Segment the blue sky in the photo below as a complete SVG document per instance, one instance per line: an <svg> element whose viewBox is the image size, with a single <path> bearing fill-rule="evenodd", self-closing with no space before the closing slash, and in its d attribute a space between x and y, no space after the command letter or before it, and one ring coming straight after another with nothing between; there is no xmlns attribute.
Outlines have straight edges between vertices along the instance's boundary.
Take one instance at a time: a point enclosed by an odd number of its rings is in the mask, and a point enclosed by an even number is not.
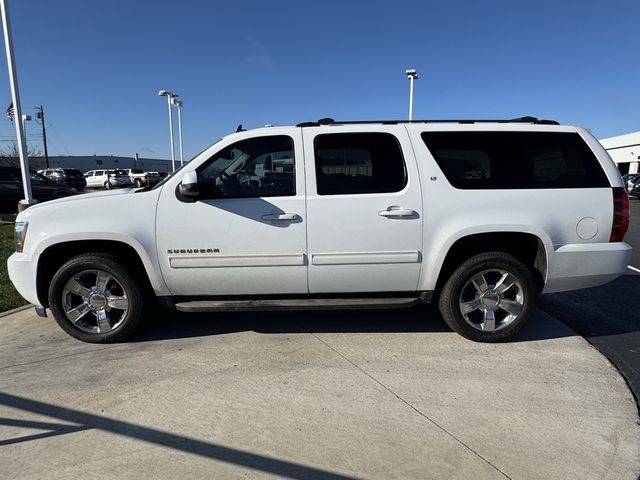
<svg viewBox="0 0 640 480"><path fill-rule="evenodd" d="M292 124L328 116L338 119L407 118L409 84L403 70L413 66L421 76L415 85L414 118L507 118L530 115L588 127L599 138L640 130L639 1L439 1L244 1L240 2L116 0L9 0L23 111L33 113L34 106L43 104L52 126L48 131L50 154L97 155L106 154L169 158L167 106L157 90L165 88L179 93L183 101L185 157L190 157L242 123L249 129L267 124ZM0 66L0 107L4 109L11 101L4 54ZM9 139L15 130L4 116L0 121L0 140ZM30 143L37 144L38 124L29 123Z"/></svg>

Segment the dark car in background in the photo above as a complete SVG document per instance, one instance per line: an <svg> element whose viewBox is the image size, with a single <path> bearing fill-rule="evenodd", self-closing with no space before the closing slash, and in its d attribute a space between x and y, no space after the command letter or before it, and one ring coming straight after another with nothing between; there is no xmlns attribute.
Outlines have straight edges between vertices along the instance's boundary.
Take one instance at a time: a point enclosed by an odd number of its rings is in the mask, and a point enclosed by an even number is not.
<svg viewBox="0 0 640 480"><path fill-rule="evenodd" d="M24 195L22 179L20 168L14 167L0 167L0 213L13 213L17 211L17 205L20 200L24 199ZM77 190L70 186L63 183L51 180L31 170L30 175L30 179L33 197L39 202L65 197L76 194Z"/></svg>
<svg viewBox="0 0 640 480"><path fill-rule="evenodd" d="M83 173L79 169L61 168L49 168L44 170L39 170L38 173L53 181L66 184L74 188L79 191L81 191L86 187L87 183Z"/></svg>
<svg viewBox="0 0 640 480"><path fill-rule="evenodd" d="M633 188L630 189L629 194L630 197L635 197L639 199L640 199L640 180L634 183Z"/></svg>

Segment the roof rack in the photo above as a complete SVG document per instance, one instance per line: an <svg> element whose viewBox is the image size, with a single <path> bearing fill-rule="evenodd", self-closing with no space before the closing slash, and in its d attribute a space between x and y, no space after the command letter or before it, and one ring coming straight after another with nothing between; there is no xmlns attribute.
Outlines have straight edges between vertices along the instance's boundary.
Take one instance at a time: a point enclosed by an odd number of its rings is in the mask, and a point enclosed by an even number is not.
<svg viewBox="0 0 640 480"><path fill-rule="evenodd" d="M305 122L295 125L298 127L305 127L325 125L338 125L361 124L399 124L422 123L457 123L464 124L487 123L526 123L544 125L560 125L557 121L553 120L541 119L531 116L525 116L512 119L438 119L416 120L379 120L357 121L336 121L330 118L323 118L315 122Z"/></svg>

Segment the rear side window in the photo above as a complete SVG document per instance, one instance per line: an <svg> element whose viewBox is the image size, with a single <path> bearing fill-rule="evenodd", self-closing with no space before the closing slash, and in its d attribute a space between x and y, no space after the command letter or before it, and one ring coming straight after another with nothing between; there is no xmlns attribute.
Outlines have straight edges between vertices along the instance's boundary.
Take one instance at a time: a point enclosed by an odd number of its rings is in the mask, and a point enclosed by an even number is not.
<svg viewBox="0 0 640 480"><path fill-rule="evenodd" d="M552 132L423 132L422 138L449 182L456 188L465 189L537 189L610 187L608 180L598 160L578 133Z"/></svg>
<svg viewBox="0 0 640 480"><path fill-rule="evenodd" d="M395 136L385 133L337 133L318 135L314 141L317 187L318 195L382 193L402 191L406 184L406 169L400 145Z"/></svg>

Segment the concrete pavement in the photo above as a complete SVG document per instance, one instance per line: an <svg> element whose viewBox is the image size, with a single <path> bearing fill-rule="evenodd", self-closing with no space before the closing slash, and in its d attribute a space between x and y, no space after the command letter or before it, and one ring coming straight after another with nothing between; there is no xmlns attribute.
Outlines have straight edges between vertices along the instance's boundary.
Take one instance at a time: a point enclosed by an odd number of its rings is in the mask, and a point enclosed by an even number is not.
<svg viewBox="0 0 640 480"><path fill-rule="evenodd" d="M361 312L309 312L200 316L176 315L158 321L132 343L116 345L91 345L78 342L65 335L51 319L40 319L27 310L0 319L0 476L13 479L58 478L326 478L635 479L640 471L640 429L635 402L621 376L604 357L571 330L540 311L516 342L496 345L474 344L447 330L432 307L409 310Z"/></svg>

